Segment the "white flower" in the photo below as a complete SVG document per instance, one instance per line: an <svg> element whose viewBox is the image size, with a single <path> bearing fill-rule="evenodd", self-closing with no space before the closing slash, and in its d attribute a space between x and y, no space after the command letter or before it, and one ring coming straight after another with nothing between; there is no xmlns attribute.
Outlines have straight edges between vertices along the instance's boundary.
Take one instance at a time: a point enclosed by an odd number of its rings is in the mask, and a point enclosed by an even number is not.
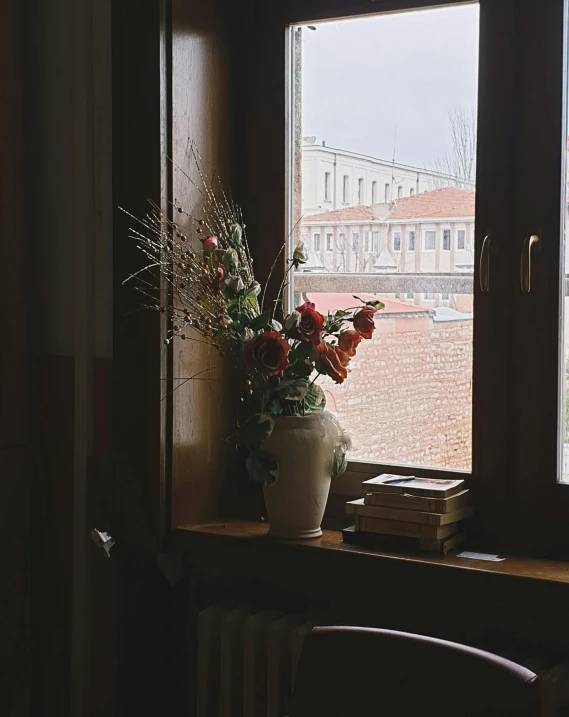
<svg viewBox="0 0 569 717"><path fill-rule="evenodd" d="M230 234L231 243L235 246L239 245L241 243L242 235L242 227L236 223L231 226L229 230Z"/></svg>
<svg viewBox="0 0 569 717"><path fill-rule="evenodd" d="M274 319L272 319L270 323L270 324L274 331L281 332L283 328L282 324L278 321Z"/></svg>
<svg viewBox="0 0 569 717"><path fill-rule="evenodd" d="M227 328L233 323L231 318L226 314L227 315L222 316L220 320L221 325L225 328Z"/></svg>
<svg viewBox="0 0 569 717"><path fill-rule="evenodd" d="M229 270L231 266L238 267L238 257L237 253L235 249L228 249L225 254L223 258L223 264L226 270Z"/></svg>
<svg viewBox="0 0 569 717"><path fill-rule="evenodd" d="M249 288L249 293L253 294L255 296L259 296L259 295L261 291L261 286L258 281L253 281L253 282Z"/></svg>
<svg viewBox="0 0 569 717"><path fill-rule="evenodd" d="M285 318L284 325L287 331L289 331L296 327L300 321L301 317L300 312L294 311Z"/></svg>
<svg viewBox="0 0 569 717"><path fill-rule="evenodd" d="M294 251L293 256L293 262L297 264L303 264L307 262L308 258L308 253L306 249L303 241L300 241L297 245Z"/></svg>
<svg viewBox="0 0 569 717"><path fill-rule="evenodd" d="M235 293L239 293L240 292L244 289L244 284L241 278L242 277L233 277L229 282L229 286Z"/></svg>

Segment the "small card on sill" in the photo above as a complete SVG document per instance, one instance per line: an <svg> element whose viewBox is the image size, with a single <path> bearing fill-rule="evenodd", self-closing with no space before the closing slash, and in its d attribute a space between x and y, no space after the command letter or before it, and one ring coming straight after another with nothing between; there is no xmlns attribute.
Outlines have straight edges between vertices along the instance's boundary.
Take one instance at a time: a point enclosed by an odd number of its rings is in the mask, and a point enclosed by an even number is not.
<svg viewBox="0 0 569 717"><path fill-rule="evenodd" d="M464 551L456 555L456 557L495 562L500 562L505 560L505 558L501 558L497 555L491 554L481 553L469 551Z"/></svg>

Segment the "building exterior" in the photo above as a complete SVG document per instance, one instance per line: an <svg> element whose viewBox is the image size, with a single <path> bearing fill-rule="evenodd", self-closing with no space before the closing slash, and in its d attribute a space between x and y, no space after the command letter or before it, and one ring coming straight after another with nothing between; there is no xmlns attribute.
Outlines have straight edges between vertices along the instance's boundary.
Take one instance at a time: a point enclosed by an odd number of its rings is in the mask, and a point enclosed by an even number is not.
<svg viewBox="0 0 569 717"><path fill-rule="evenodd" d="M308 268L316 264L328 272L384 273L389 272L412 273L441 273L472 272L473 266L475 192L448 187L401 199L391 203L349 207L311 215L302 220L301 235L311 257Z"/></svg>
<svg viewBox="0 0 569 717"><path fill-rule="evenodd" d="M386 203L448 186L455 186L474 191L474 184L463 182L455 177L431 170L422 169L326 146L324 142L317 146L315 137L304 138L302 153L302 212L304 216L353 206Z"/></svg>

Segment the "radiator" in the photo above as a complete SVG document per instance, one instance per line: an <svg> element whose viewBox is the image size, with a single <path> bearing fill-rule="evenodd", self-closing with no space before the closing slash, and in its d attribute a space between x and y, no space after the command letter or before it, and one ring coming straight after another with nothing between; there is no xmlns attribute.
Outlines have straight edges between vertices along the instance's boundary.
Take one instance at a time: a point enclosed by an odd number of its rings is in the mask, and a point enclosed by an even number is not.
<svg viewBox="0 0 569 717"><path fill-rule="evenodd" d="M313 616L243 605L219 602L199 612L198 622L197 717L281 717L286 714L304 638L316 625L322 625L326 622Z"/></svg>
<svg viewBox="0 0 569 717"><path fill-rule="evenodd" d="M198 617L197 717L282 717L286 715L304 639L314 626L327 624L324 618L227 602L218 602L202 610ZM540 676L542 687L542 717L569 717L569 661L553 664L545 658L521 656L515 653L498 651L498 654L526 667Z"/></svg>

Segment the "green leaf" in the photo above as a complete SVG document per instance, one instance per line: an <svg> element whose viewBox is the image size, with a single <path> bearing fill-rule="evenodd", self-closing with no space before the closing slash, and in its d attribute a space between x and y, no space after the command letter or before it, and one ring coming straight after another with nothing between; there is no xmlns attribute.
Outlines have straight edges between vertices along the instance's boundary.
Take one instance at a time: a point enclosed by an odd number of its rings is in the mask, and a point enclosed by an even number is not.
<svg viewBox="0 0 569 717"><path fill-rule="evenodd" d="M318 412L324 410L326 403L326 398L323 389L314 383L312 383L305 398L305 405L307 412Z"/></svg>
<svg viewBox="0 0 569 717"><path fill-rule="evenodd" d="M276 395L287 401L300 401L308 394L308 382L304 379L293 379L286 381L281 381L274 391Z"/></svg>
<svg viewBox="0 0 569 717"><path fill-rule="evenodd" d="M312 363L305 361L298 361L289 368L288 373L293 376L301 378L308 378L311 374L314 369L314 367Z"/></svg>
<svg viewBox="0 0 569 717"><path fill-rule="evenodd" d="M267 325L270 319L270 312L268 311L256 317L250 322L249 327L250 328L255 331L262 329Z"/></svg>
<svg viewBox="0 0 569 717"><path fill-rule="evenodd" d="M274 420L268 415L259 413L251 415L240 428L237 434L237 441L239 445L247 447L252 450L257 450L270 435L274 426Z"/></svg>
<svg viewBox="0 0 569 717"><path fill-rule="evenodd" d="M246 461L246 465L249 476L255 482L262 485L271 485L275 483L279 475L279 468L278 463L274 457L267 453L260 451L251 451Z"/></svg>
<svg viewBox="0 0 569 717"><path fill-rule="evenodd" d="M292 349L289 354L289 359L291 363L298 361L303 361L307 359L311 356L313 349L312 343L306 342L301 342Z"/></svg>
<svg viewBox="0 0 569 717"><path fill-rule="evenodd" d="M346 453L342 453L334 457L332 469L332 477L336 477L343 474L346 470L347 466Z"/></svg>
<svg viewBox="0 0 569 717"><path fill-rule="evenodd" d="M383 309L385 305L380 300L365 301L359 297L355 295L352 297L361 302L367 306L373 307L377 310L381 310Z"/></svg>
<svg viewBox="0 0 569 717"><path fill-rule="evenodd" d="M283 415L283 407L281 402L279 398L275 397L269 403L266 408L267 413L271 415Z"/></svg>

